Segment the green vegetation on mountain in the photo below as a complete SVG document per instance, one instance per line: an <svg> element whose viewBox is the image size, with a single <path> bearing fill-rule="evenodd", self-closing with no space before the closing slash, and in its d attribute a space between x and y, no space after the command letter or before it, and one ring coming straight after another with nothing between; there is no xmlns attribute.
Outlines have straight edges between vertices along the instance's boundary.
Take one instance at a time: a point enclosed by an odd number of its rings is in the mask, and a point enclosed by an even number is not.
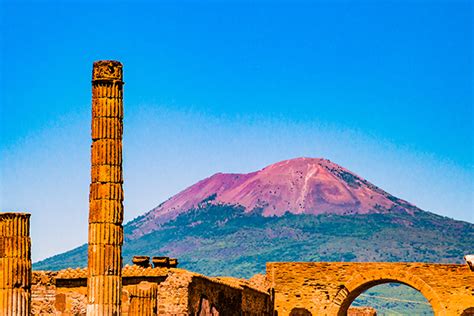
<svg viewBox="0 0 474 316"><path fill-rule="evenodd" d="M457 221L426 212L420 211L413 215L405 213L388 214L318 215L298 215L287 213L280 217L262 217L258 211L247 213L241 206L219 205L208 203L180 215L175 219L164 224L157 230L133 240L126 238L123 250L124 263L130 263L133 255L170 256L179 258L181 267L208 275L226 275L238 277L250 277L255 274L265 272L265 263L273 261L407 261L430 262L461 262L464 254L474 252L474 225L465 222ZM54 270L87 265L87 246L85 245L35 264L33 268ZM134 220L124 226L126 234L134 230Z"/></svg>

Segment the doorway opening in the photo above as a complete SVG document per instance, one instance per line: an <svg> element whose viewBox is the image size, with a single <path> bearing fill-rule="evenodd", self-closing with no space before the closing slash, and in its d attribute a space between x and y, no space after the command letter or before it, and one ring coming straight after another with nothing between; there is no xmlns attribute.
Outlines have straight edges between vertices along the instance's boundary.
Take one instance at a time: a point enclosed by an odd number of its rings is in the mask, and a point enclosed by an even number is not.
<svg viewBox="0 0 474 316"><path fill-rule="evenodd" d="M376 311L376 315L421 315L430 316L434 315L431 305L425 297L417 290L404 284L392 282L374 286L368 289L362 293L351 303L351 311L360 311L360 314L353 314L356 315L371 315L371 311ZM364 307L369 307L365 309Z"/></svg>

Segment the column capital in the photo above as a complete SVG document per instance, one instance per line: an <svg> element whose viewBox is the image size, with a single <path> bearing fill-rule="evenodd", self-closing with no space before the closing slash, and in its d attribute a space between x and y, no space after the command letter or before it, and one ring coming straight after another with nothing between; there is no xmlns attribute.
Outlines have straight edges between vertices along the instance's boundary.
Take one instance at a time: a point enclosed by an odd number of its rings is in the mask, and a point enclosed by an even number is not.
<svg viewBox="0 0 474 316"><path fill-rule="evenodd" d="M99 82L97 81L110 82L116 82L123 83L122 78L123 80L123 68L122 64L118 61L110 60L100 60L93 63L92 82Z"/></svg>

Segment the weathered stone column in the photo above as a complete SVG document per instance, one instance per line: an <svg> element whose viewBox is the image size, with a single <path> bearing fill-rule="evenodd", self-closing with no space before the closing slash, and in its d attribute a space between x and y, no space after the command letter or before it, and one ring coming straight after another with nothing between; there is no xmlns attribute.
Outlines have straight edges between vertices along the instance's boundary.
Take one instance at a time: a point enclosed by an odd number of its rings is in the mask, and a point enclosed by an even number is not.
<svg viewBox="0 0 474 316"><path fill-rule="evenodd" d="M11 316L15 316L30 315L31 297L31 241L29 235L30 222L29 224L30 214L22 213L0 213L0 315Z"/></svg>
<svg viewBox="0 0 474 316"><path fill-rule="evenodd" d="M121 277L122 263L121 250L123 242L123 230L122 226L123 216L122 162L123 96L122 64L116 61L98 61L93 64L92 87L92 138L91 161L91 174L89 218L88 257L88 298L87 315L121 315L121 301L122 281Z"/></svg>
<svg viewBox="0 0 474 316"><path fill-rule="evenodd" d="M158 287L156 283L152 283L144 281L130 288L130 304L129 315L138 316L153 316L157 315L157 301Z"/></svg>

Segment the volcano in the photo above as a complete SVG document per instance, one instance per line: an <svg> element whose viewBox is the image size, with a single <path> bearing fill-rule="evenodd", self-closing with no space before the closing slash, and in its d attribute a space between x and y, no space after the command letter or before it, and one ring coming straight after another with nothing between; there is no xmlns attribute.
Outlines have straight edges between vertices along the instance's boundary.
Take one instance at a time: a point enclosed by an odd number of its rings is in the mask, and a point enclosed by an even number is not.
<svg viewBox="0 0 474 316"><path fill-rule="evenodd" d="M255 172L244 174L218 173L187 188L124 226L125 240L123 248L124 263L129 263L134 255L167 256L179 258L181 267L208 275L225 275L239 277L250 277L257 273L265 273L265 262L278 261L402 261L460 263L465 254L474 252L474 224L443 217L420 209L414 205L390 194L352 172L326 159L306 158L297 158L276 163ZM77 248L33 264L35 269L55 270L70 267L83 267L87 265L87 243Z"/></svg>
<svg viewBox="0 0 474 316"><path fill-rule="evenodd" d="M381 213L405 212L413 215L417 208L409 203L393 196L348 170L326 159L314 158L297 158L276 163L255 172L244 174L218 173L191 186L171 198L149 212L135 224L136 229L133 231L132 238L144 235L157 229L162 224L175 218L182 213L206 203L244 206L246 212L258 212L264 216L281 216L287 212L294 214L309 214L313 215L328 214L335 214L339 215Z"/></svg>

